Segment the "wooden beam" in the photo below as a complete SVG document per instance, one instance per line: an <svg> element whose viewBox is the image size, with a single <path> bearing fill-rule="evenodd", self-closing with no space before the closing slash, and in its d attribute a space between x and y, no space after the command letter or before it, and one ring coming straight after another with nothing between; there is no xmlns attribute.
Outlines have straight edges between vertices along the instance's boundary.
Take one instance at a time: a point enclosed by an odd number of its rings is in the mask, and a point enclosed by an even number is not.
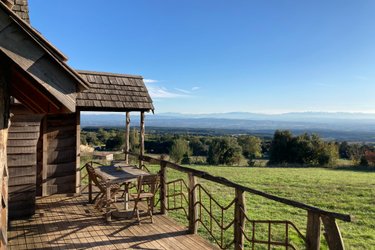
<svg viewBox="0 0 375 250"><path fill-rule="evenodd" d="M198 220L197 222L198 214L198 207L195 205L197 200L196 194L196 190L197 178L191 173L188 174L189 186L189 214L188 212L189 220L189 233L193 234L197 234L198 226Z"/></svg>
<svg viewBox="0 0 375 250"><path fill-rule="evenodd" d="M144 150L145 132L145 112L142 111L141 113L140 120L140 155L143 156L144 156ZM139 167L142 168L143 162L143 161L141 158L139 162Z"/></svg>
<svg viewBox="0 0 375 250"><path fill-rule="evenodd" d="M310 211L308 213L307 225L306 236L306 249L309 250L319 250L320 248L320 234L321 224L320 215Z"/></svg>
<svg viewBox="0 0 375 250"><path fill-rule="evenodd" d="M324 227L324 235L330 249L340 250L344 250L345 249L342 237L338 226L334 218L332 218L327 216L323 216L321 217Z"/></svg>
<svg viewBox="0 0 375 250"><path fill-rule="evenodd" d="M129 164L129 156L126 152L128 152L130 149L130 117L130 112L126 112L126 119L125 136L125 147L124 151L125 151L125 164Z"/></svg>
<svg viewBox="0 0 375 250"><path fill-rule="evenodd" d="M80 131L81 133L80 124L80 111L77 111L76 114L76 192L77 194L81 194L81 179L80 160L80 143L81 145L80 138Z"/></svg>
<svg viewBox="0 0 375 250"><path fill-rule="evenodd" d="M245 218L244 214L246 210L245 205L245 195L244 191L239 189L235 189L235 210L234 219L235 217L234 224L234 249L236 250L240 250L244 249L244 234Z"/></svg>
<svg viewBox="0 0 375 250"><path fill-rule="evenodd" d="M237 188L250 193L264 197L268 199L288 205L298 208L313 212L322 215L326 215L343 221L350 222L352 217L350 215L333 212L328 211L312 206L296 201L280 197L273 195L254 189L235 183L223 177L214 176L206 172L191 168L181 166L177 164L147 156L141 156L135 153L129 152L130 155L137 156L141 160L146 161L152 164L161 164L161 162L165 162L166 166L181 172L189 173L193 173L197 177L215 182L230 187Z"/></svg>
<svg viewBox="0 0 375 250"><path fill-rule="evenodd" d="M46 115L43 119L42 124L42 169L42 196L46 196L48 195L47 188L47 181L48 161L48 146L47 121L47 117Z"/></svg>

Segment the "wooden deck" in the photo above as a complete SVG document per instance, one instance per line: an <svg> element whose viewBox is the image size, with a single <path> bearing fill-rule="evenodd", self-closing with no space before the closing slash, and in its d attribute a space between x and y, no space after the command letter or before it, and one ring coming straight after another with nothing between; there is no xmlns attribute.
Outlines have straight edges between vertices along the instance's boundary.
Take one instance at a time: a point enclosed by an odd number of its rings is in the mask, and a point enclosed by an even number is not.
<svg viewBox="0 0 375 250"><path fill-rule="evenodd" d="M11 249L82 249L203 249L217 249L217 248L198 236L188 234L186 228L179 225L167 216L159 215L155 215L153 224L150 223L149 217L145 217L141 225L137 224L135 218L130 220L119 220L114 219L111 223L106 223L104 217L94 209L92 205L87 204L87 196L74 197L54 196L37 199L37 213L30 219L11 221L8 236L8 248Z"/></svg>

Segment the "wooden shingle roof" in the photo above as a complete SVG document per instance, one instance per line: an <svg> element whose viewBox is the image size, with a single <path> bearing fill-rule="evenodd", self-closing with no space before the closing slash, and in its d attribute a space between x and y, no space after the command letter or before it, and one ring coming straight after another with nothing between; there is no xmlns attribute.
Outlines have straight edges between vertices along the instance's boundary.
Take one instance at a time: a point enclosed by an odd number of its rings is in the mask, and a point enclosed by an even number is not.
<svg viewBox="0 0 375 250"><path fill-rule="evenodd" d="M28 91L22 85L28 84L31 89L39 93L54 106L55 111L64 112L75 112L76 106L76 92L87 88L87 84L79 74L66 64L67 58L24 20L7 5L2 1L0 1L0 57L2 62L11 65L9 73L15 83L12 86L18 85L19 100L24 103L28 100L29 103L37 103L32 98L28 98ZM49 107L45 107L39 112L52 112ZM21 4L25 0L19 0L14 2ZM25 80L26 83L21 83L20 79ZM22 93L25 98L19 98Z"/></svg>
<svg viewBox="0 0 375 250"><path fill-rule="evenodd" d="M107 73L103 72L81 71L77 71L89 84L89 88L77 94L77 100L76 104L79 109L85 111L147 111L154 110L151 98L141 76Z"/></svg>

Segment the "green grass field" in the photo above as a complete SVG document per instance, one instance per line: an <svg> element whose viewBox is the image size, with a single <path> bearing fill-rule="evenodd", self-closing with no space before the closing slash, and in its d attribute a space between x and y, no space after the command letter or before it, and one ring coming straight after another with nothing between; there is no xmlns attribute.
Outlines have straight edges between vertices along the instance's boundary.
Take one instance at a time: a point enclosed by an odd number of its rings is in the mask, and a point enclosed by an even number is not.
<svg viewBox="0 0 375 250"><path fill-rule="evenodd" d="M340 170L317 168L261 168L201 166L193 168L205 171L217 176L223 176L242 185L257 189L272 194L291 199L332 211L349 214L353 216L353 222L338 222L347 249L375 249L375 172L365 172L349 170ZM305 234L306 222L306 211L271 201L255 195L246 194L247 211L251 219L289 220L295 223L300 230ZM222 205L228 204L234 197L234 190L211 182L200 179L200 181ZM172 212L168 214L187 226L187 222L182 213ZM185 178L185 174L183 174L169 169L168 174L169 181L181 177ZM199 233L212 240L201 225ZM227 241L231 239L232 229L229 229L225 237ZM225 216L228 221L234 214L230 211ZM153 166L153 171L157 171L159 167ZM327 248L323 239L322 248ZM218 218L220 214L216 211Z"/></svg>

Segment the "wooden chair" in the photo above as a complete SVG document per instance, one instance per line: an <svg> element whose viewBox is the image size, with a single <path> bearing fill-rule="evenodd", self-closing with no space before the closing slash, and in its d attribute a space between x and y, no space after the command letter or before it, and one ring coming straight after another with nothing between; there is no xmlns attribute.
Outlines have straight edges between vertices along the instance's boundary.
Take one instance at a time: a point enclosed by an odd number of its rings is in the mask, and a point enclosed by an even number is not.
<svg viewBox="0 0 375 250"><path fill-rule="evenodd" d="M135 194L130 194L132 199L134 202L134 207L132 217L136 212L138 223L141 224L140 220L138 204L142 201L146 201L147 203L147 211L149 214L151 219L151 223L153 223L153 213L154 197L159 185L160 181L160 176L156 174L152 175L150 175L142 176L138 177L137 188L137 193Z"/></svg>
<svg viewBox="0 0 375 250"><path fill-rule="evenodd" d="M118 191L120 191L121 187L119 184L110 184L110 197L106 197L107 188L107 184L106 181L101 178L95 171L94 167L90 164L86 164L86 167L89 177L94 184L94 185L98 187L99 191L99 193L94 199L95 208L101 209L106 206L110 206L112 204L116 197L115 197Z"/></svg>

